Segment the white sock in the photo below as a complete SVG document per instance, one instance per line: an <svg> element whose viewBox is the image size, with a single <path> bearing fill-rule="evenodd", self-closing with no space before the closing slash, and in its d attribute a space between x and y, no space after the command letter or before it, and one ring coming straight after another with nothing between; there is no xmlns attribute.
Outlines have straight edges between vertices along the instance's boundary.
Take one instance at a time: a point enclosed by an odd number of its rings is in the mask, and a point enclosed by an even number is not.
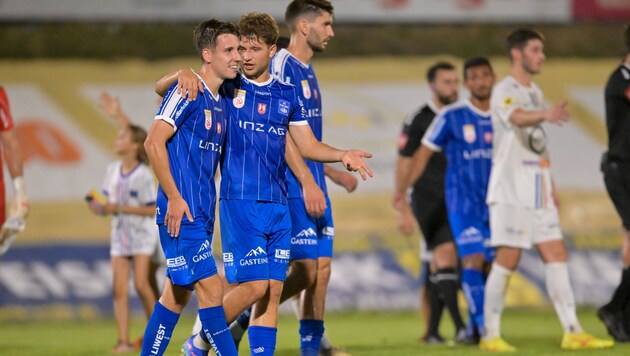
<svg viewBox="0 0 630 356"><path fill-rule="evenodd" d="M493 264L485 285L484 318L484 339L489 340L501 336L500 323L501 316L504 306L505 292L509 278L513 272L495 262Z"/></svg>
<svg viewBox="0 0 630 356"><path fill-rule="evenodd" d="M197 314L196 317L195 321L193 326L191 335L196 335L201 331L202 327L201 320L200 322L199 314Z"/></svg>
<svg viewBox="0 0 630 356"><path fill-rule="evenodd" d="M196 316L195 322L192 329L192 335L196 335L195 336L193 340L193 345L198 348L204 350L209 350L211 346L211 345L207 343L203 340L199 334L201 332L202 326L198 313Z"/></svg>
<svg viewBox="0 0 630 356"><path fill-rule="evenodd" d="M240 341L246 331L246 329L242 329L244 328L235 320L230 324L229 329L233 339L237 341Z"/></svg>
<svg viewBox="0 0 630 356"><path fill-rule="evenodd" d="M576 311L576 307L573 292L570 284L567 264L564 262L545 263L546 285L547 291L562 325L565 333L576 333L583 332L582 328L577 318Z"/></svg>

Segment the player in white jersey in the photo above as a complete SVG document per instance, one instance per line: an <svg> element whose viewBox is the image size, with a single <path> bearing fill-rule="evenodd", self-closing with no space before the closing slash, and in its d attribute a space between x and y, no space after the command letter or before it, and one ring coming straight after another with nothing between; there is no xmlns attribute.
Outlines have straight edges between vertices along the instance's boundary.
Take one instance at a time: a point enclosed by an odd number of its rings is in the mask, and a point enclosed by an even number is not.
<svg viewBox="0 0 630 356"><path fill-rule="evenodd" d="M155 197L156 189L152 172L148 165L148 158L143 146L147 133L143 128L119 120L119 131L115 143L115 152L121 159L108 165L102 189L105 200L98 199L99 193L90 193L87 197L90 209L98 215L111 215L111 246L110 250L113 279L114 311L118 332L118 343L112 351L116 353L133 351L134 345L130 342L129 331L129 273L133 269L134 285L149 319L158 296L153 288L155 284L155 271L151 267L151 260L158 246L157 230L153 221L155 214ZM110 96L104 95L100 102L110 104ZM136 342L136 347L142 342Z"/></svg>
<svg viewBox="0 0 630 356"><path fill-rule="evenodd" d="M568 349L607 348L613 345L612 341L598 339L584 332L577 318L575 303L567 267L567 252L562 239L557 210L557 194L551 177L547 137L542 124L546 121L559 125L568 120L570 116L566 108L567 103L563 102L550 108L545 108L542 92L532 81L532 77L540 72L545 58L543 47L543 37L539 32L529 29L517 29L507 37L507 47L512 62L510 75L494 87L491 106L494 135L493 163L487 197L490 210L491 236L492 245L497 247L496 257L486 283L485 311L485 333L479 347L487 351L515 351L514 347L503 340L500 334L500 318L504 303L504 294L508 279L518 266L522 249L536 247L545 265L546 284L549 295L564 330L561 348Z"/></svg>

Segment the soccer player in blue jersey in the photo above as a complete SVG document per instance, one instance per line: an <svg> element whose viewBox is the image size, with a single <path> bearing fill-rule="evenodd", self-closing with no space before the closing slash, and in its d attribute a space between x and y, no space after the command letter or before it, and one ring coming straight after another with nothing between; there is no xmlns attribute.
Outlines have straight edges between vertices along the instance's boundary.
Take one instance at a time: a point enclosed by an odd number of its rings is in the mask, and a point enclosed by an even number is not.
<svg viewBox="0 0 630 356"><path fill-rule="evenodd" d="M319 353L324 330L324 316L326 292L331 273L331 262L333 251L334 225L332 219L331 205L328 196L325 176L350 191L356 188L357 181L354 176L319 162L301 159L288 162L291 169L287 172L292 229L290 267L282 296L283 301L303 291L299 308L301 349L302 355L315 355ZM335 35L332 28L333 18L333 7L329 0L294 0L286 8L285 19L291 34L290 42L286 50L281 50L273 57L270 69L273 74L282 80L295 85L302 94L309 124L316 138L322 141L322 102L321 93L313 67L310 62L315 52L324 52L329 40ZM324 351L328 353L334 352L328 342Z"/></svg>
<svg viewBox="0 0 630 356"><path fill-rule="evenodd" d="M471 97L446 107L434 120L422 139L422 147L414 154L409 176L398 185L394 200L400 204L404 203L405 192L422 174L433 152L444 150L447 158L447 167L445 179L445 191L449 222L463 267L462 278L463 290L468 303L472 326L477 328L477 336L483 326L484 284L484 266L493 259L493 251L489 246L490 233L488 208L485 202L491 166L492 150L492 124L489 109L491 92L495 81L495 76L490 63L486 58L476 57L466 61L464 65L464 84L471 93Z"/></svg>
<svg viewBox="0 0 630 356"><path fill-rule="evenodd" d="M225 295L223 303L227 320L232 321L248 307L253 305L250 321L249 336L251 352L257 355L272 355L275 349L278 307L290 256L291 219L289 214L285 151L286 141L292 140L299 151L287 150L287 154L300 154L308 159L324 162L342 162L348 170L359 172L364 180L373 174L362 158L372 157L367 153L356 150L339 150L317 140L308 124L301 94L295 86L283 82L272 76L268 70L271 57L275 56L278 26L269 14L249 13L239 20L240 42L239 51L243 57L242 76L225 83L222 90L230 102L229 132L222 158L221 200L219 206L226 278L232 286ZM195 90L195 85L184 90Z"/></svg>
<svg viewBox="0 0 630 356"><path fill-rule="evenodd" d="M238 52L238 33L235 25L212 19L198 25L194 33L195 42L203 63L198 75L205 89L196 101L187 101L177 91L177 85L172 85L165 95L145 142L146 151L159 182L157 199L156 218L159 229L161 244L167 260L167 277L162 295L155 306L144 335L141 355L163 355L181 312L189 300L193 289L197 293L203 337L211 343L218 355L237 355L237 351L227 327L224 311L222 307L223 288L211 251L216 195L214 183L214 175L219 162L227 130L229 109L225 97L219 95L219 88L224 80L236 77L241 58Z"/></svg>

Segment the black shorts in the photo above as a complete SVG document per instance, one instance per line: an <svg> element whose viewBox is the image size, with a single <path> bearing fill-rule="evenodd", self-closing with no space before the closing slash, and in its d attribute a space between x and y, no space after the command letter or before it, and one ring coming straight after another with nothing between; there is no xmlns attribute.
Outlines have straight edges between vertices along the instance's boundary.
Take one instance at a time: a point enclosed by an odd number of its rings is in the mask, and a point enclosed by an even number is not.
<svg viewBox="0 0 630 356"><path fill-rule="evenodd" d="M428 199L424 199L419 203L414 202L412 198L412 209L425 239L428 251L433 251L438 245L449 242L453 242L453 238L448 220L447 212L445 203L443 199L439 199L438 201Z"/></svg>
<svg viewBox="0 0 630 356"><path fill-rule="evenodd" d="M602 164L602 170L604 174L604 180L607 191L622 221L623 225L626 230L630 230L630 163L604 162Z"/></svg>

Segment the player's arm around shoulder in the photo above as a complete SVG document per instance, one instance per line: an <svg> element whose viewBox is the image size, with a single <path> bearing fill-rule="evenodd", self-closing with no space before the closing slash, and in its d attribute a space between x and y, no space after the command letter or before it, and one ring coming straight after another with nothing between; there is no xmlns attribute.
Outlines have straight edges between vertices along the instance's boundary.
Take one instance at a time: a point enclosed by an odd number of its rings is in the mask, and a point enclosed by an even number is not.
<svg viewBox="0 0 630 356"><path fill-rule="evenodd" d="M190 101L196 100L199 91L204 92L203 83L197 74L190 68L182 68L168 73L158 80L155 85L155 92L162 97L164 97L170 87L176 83L177 83L177 94L181 94L182 97L186 98Z"/></svg>

